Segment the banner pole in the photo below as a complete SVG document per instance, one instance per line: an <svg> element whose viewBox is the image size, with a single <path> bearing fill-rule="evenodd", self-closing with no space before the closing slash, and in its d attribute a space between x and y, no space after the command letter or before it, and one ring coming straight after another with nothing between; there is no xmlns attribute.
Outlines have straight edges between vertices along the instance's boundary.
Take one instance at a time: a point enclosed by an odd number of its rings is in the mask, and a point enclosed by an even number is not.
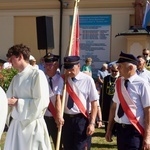
<svg viewBox="0 0 150 150"><path fill-rule="evenodd" d="M74 33L73 35L74 32L76 19L76 15L75 17L77 10L77 5L80 0L75 0L76 2L75 1L74 11L72 24L72 28L70 40L69 47L68 56L72 55L71 54L73 42L74 38L73 40Z"/></svg>
<svg viewBox="0 0 150 150"><path fill-rule="evenodd" d="M77 5L80 0L75 0L74 10L73 17L72 28L70 40L68 54L69 57L71 54L72 47L73 41L73 34L75 26L75 21L76 17L75 16L77 9ZM63 93L62 97L61 112L61 113L62 118L64 113L64 109L66 94L66 84L67 78L65 75L64 84ZM56 150L59 150L60 146L60 143L62 131L62 126L60 126L60 128L58 130L57 139L56 146Z"/></svg>

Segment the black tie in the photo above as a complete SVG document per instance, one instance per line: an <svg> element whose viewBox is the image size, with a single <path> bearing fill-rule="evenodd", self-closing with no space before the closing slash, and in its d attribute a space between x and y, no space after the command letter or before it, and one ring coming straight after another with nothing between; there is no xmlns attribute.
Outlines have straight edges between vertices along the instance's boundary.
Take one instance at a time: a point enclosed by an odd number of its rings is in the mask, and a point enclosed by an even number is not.
<svg viewBox="0 0 150 150"><path fill-rule="evenodd" d="M52 90L53 90L52 77L49 77L49 84Z"/></svg>
<svg viewBox="0 0 150 150"><path fill-rule="evenodd" d="M120 119L124 114L123 108L122 107L120 103L118 110L118 113L117 114ZM127 80L129 79L125 80L124 86L125 86L127 90L129 80Z"/></svg>
<svg viewBox="0 0 150 150"><path fill-rule="evenodd" d="M67 105L68 109L71 109L73 107L74 103L74 102L70 95L69 94L68 99ZM72 81L75 82L77 80L74 78L72 78Z"/></svg>

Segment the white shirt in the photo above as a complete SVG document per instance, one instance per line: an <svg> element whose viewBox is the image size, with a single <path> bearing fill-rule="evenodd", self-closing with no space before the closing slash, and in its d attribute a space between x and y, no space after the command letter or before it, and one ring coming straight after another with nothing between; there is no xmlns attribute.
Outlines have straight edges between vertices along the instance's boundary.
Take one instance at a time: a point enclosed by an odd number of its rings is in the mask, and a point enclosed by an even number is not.
<svg viewBox="0 0 150 150"><path fill-rule="evenodd" d="M148 106L150 106L150 87L148 83L136 74L131 77L127 79L130 81L128 82L128 86L127 90L129 94L129 95L135 104L137 108L136 111L136 116L142 125L144 125L144 111L143 109ZM113 101L116 103L117 103L116 113L115 114L115 118L114 118L116 122L121 123L127 124L131 124L125 113L124 114L120 119L117 114L120 102L118 98L118 96L117 92L114 93ZM115 89L116 92L117 90Z"/></svg>
<svg viewBox="0 0 150 150"><path fill-rule="evenodd" d="M145 68L141 71L137 70L137 74L141 77L148 82L149 82L150 85L150 71Z"/></svg>
<svg viewBox="0 0 150 150"><path fill-rule="evenodd" d="M50 95L50 99L55 107L56 95L57 94L62 95L63 90L64 82L61 76L59 75L61 74L56 73L58 74L55 74L52 78L53 92L51 89L50 85L49 88L51 94L51 91L54 93ZM46 116L50 116L51 117L52 116L51 112L47 109L45 115ZM48 81L49 84L49 76L46 76Z"/></svg>
<svg viewBox="0 0 150 150"><path fill-rule="evenodd" d="M93 78L86 74L82 72L80 72L76 75L78 76L75 76L76 80L74 84L75 84L75 88L76 86L80 91L84 97L84 99L87 101L83 103L85 104L84 106L87 111L88 109L88 113L90 112L91 108L91 102L99 99L99 96L97 91L96 88ZM73 108L69 109L68 110L67 104L68 100L68 96L66 96L65 107L64 113L65 112L67 114L76 114L81 113L76 104L74 102L74 104ZM82 100L81 101L82 103Z"/></svg>

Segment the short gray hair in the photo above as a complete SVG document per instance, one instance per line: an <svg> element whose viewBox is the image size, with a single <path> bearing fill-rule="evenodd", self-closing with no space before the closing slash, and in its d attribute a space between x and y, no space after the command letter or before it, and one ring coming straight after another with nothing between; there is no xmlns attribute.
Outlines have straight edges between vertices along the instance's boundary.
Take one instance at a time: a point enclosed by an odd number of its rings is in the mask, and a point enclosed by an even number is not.
<svg viewBox="0 0 150 150"><path fill-rule="evenodd" d="M126 66L129 67L129 66L133 66L134 71L138 70L137 69L137 66L134 64L130 63L126 63Z"/></svg>

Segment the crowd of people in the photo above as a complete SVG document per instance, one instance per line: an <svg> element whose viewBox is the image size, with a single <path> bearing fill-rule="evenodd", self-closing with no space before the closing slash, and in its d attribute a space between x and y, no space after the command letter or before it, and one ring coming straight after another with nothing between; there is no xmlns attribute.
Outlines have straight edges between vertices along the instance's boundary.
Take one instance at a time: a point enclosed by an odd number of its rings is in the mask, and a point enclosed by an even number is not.
<svg viewBox="0 0 150 150"><path fill-rule="evenodd" d="M8 63L14 68L18 70L18 74L14 76L6 93L0 88L1 103L4 107L0 110L3 115L0 120L0 138L5 124L6 123L9 125L5 142L4 150L50 150L52 149L49 136L51 137L55 148L62 150L90 150L91 144L91 139L94 132L96 124L100 128L103 124L105 127L105 135L106 141L111 142L113 136L117 136L117 146L118 150L146 150L150 149L150 93L150 71L148 70L150 65L150 53L148 49L144 49L142 54L136 57L134 55L121 52L117 61L108 64L104 63L101 68L97 73L97 79L92 79L92 58L87 58L84 65L80 66L80 56L70 56L64 57L63 63L64 73L60 75L59 62L60 56L49 53L42 57L39 65L36 64L36 60L30 53L30 48L22 44L12 46L8 51L7 54ZM60 141L59 145L57 145L58 139L58 132L61 132ZM8 116L6 122L6 114Z"/></svg>

